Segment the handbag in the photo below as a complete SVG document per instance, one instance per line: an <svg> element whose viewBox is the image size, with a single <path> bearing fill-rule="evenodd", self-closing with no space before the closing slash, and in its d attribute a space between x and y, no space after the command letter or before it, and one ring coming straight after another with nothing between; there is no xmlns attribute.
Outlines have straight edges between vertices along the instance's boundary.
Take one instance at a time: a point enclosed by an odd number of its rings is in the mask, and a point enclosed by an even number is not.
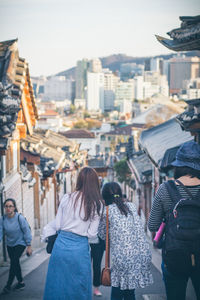
<svg viewBox="0 0 200 300"><path fill-rule="evenodd" d="M106 210L106 244L105 261L105 266L102 270L101 277L101 284L105 286L111 286L111 278L110 261L110 254L109 237L109 226L108 215L108 211L109 207L107 205Z"/></svg>
<svg viewBox="0 0 200 300"><path fill-rule="evenodd" d="M48 237L47 238L47 243L46 250L48 254L51 254L54 246L54 244L58 235L57 233Z"/></svg>

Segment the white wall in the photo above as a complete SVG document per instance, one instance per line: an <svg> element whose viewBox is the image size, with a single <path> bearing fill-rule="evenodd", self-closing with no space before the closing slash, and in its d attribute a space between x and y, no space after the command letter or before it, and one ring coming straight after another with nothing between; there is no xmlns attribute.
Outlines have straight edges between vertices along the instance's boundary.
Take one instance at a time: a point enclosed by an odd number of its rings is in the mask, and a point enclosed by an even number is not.
<svg viewBox="0 0 200 300"><path fill-rule="evenodd" d="M87 75L87 85L88 83L87 90L87 109L90 110L96 111L102 109L100 110L104 111L104 74L102 73L96 73L88 72Z"/></svg>

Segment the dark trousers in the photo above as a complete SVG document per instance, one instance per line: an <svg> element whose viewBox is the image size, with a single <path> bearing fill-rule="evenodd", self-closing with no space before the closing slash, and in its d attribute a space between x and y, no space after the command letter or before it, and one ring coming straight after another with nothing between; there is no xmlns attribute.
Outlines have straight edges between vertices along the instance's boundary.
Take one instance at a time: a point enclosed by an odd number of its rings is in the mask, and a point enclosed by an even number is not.
<svg viewBox="0 0 200 300"><path fill-rule="evenodd" d="M177 299L185 300L186 298L186 292L187 284L190 277L191 280L196 294L197 300L200 300L200 271L194 271L189 273L191 274L183 275L174 275L167 270L166 266L162 262L163 280L164 280L167 297L167 300L179 300Z"/></svg>
<svg viewBox="0 0 200 300"><path fill-rule="evenodd" d="M112 287L111 294L111 300L135 300L135 291L134 289L130 290L120 290L120 288L118 287Z"/></svg>
<svg viewBox="0 0 200 300"><path fill-rule="evenodd" d="M91 255L93 270L93 284L96 288L97 287L101 285L101 263L103 255L105 248L105 243L103 240L99 239L99 243L97 244L90 244L91 248Z"/></svg>
<svg viewBox="0 0 200 300"><path fill-rule="evenodd" d="M17 246L11 247L7 246L7 249L10 260L10 266L9 275L7 283L7 286L11 286L15 277L15 275L19 283L23 281L20 264L19 260L26 247L22 245L15 245Z"/></svg>

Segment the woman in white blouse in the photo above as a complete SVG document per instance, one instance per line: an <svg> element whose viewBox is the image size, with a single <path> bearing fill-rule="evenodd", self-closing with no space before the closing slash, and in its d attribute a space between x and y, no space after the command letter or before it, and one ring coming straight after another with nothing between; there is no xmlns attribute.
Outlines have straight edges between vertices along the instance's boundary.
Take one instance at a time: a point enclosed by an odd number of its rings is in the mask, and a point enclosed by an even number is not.
<svg viewBox="0 0 200 300"><path fill-rule="evenodd" d="M91 263L88 238L93 238L97 235L102 205L98 177L94 169L85 166L80 172L77 180L76 189L71 195L64 195L59 206L55 221L51 226L54 226L59 233L55 243L53 249L49 263L44 296L44 300L92 300L92 294Z"/></svg>

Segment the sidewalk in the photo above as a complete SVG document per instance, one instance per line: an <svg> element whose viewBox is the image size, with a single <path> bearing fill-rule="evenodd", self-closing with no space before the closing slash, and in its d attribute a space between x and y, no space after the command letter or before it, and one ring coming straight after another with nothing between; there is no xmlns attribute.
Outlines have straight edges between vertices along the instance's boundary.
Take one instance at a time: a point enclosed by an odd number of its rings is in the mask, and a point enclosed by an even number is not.
<svg viewBox="0 0 200 300"><path fill-rule="evenodd" d="M50 257L46 252L46 245L45 243L41 243L37 236L32 243L33 249L33 253L31 257L27 257L25 253L21 259L21 264L23 271L23 275L24 277L30 273L38 267L46 260ZM151 246L152 254L152 262L155 267L159 272L161 279L161 250L157 249L154 248L150 239L151 238L148 238ZM156 290L157 290L157 294L156 295L154 291L151 295L148 290L143 294L142 298L145 300L166 300L166 298L164 290L164 286L163 285L162 292L161 291L159 286L157 286ZM8 262L6 262L4 266L0 266L0 291L5 285L7 280L9 268L9 260L8 258ZM187 296L186 300L192 300L196 299L195 297L193 288L191 283L190 280L187 289ZM102 286L101 289L104 294L104 288L106 288ZM158 292L160 290L161 293Z"/></svg>
<svg viewBox="0 0 200 300"><path fill-rule="evenodd" d="M24 277L28 274L35 269L47 259L49 258L49 256L46 252L45 247L46 249L46 244L40 242L40 238L41 237L37 236L33 238L32 243L32 248L33 252L31 256L29 257L26 256L26 252L24 252L24 253L20 260L23 270L23 275ZM9 259L7 256L7 262L4 262L0 267L0 279L1 277L0 284L0 290L5 284L7 279L10 263L9 264Z"/></svg>

